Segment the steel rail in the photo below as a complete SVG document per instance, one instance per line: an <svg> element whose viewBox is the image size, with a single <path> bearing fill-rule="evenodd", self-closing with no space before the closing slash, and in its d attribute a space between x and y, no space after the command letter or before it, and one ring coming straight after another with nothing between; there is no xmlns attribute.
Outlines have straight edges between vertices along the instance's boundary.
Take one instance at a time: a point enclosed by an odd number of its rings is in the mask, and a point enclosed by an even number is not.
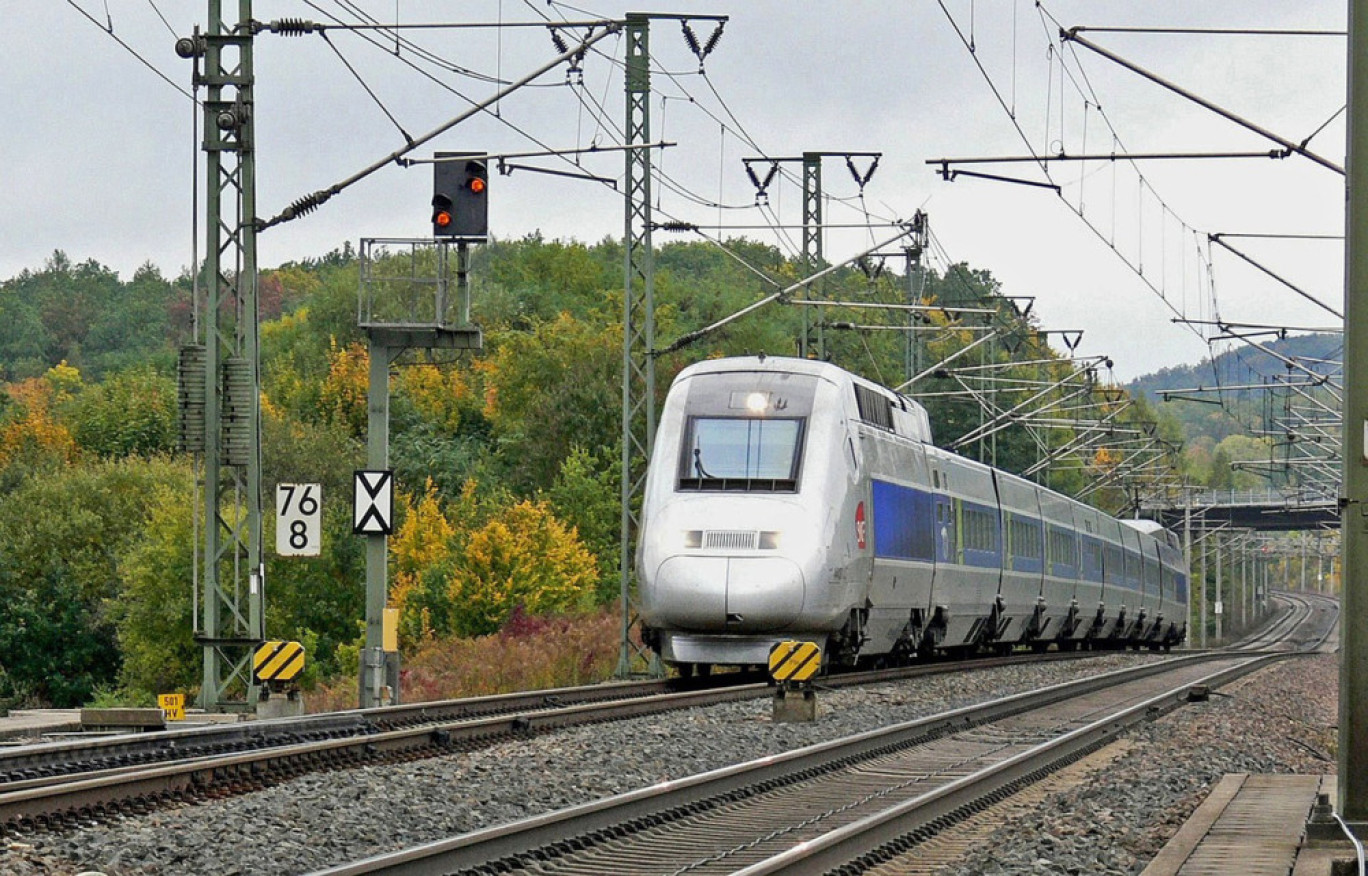
<svg viewBox="0 0 1368 876"><path fill-rule="evenodd" d="M1248 638L1234 644L1231 650L1241 651L1264 650L1287 641L1293 631L1299 626L1309 620L1312 615L1312 609L1309 600L1289 594L1282 594L1276 598L1290 606L1290 610L1274 619L1272 623L1258 631Z"/></svg>
<svg viewBox="0 0 1368 876"><path fill-rule="evenodd" d="M220 755L323 739L365 736L393 729L430 725L496 715L554 709L584 703L613 701L747 684L757 695L767 687L759 673L731 673L702 678L614 682L334 712L297 717L212 725L30 744L0 749L0 791L15 789L16 783L70 780L114 769L128 772L128 768L175 760L193 759L203 754ZM825 676L821 684L831 688L896 680L943 672L988 668L1026 661L1081 658L1088 654L1056 654L983 657L969 661L920 663L909 666Z"/></svg>
<svg viewBox="0 0 1368 876"><path fill-rule="evenodd" d="M297 717L180 728L144 733L33 744L0 750L0 791L12 782L38 778L53 778L66 772L99 769L104 761L128 762L156 758L159 751L171 750L176 757L194 753L198 750L224 751L295 743L312 739L368 734L397 727L564 706L573 703L626 699L700 687L704 684L657 680L600 684L334 712ZM726 684L725 677L717 677L710 686Z"/></svg>
<svg viewBox="0 0 1368 876"><path fill-rule="evenodd" d="M1194 654L1157 663L1069 682L821 744L640 789L590 803L317 872L314 876L431 876L499 864L512 866L510 859L519 859L591 842L609 836L626 836L637 827L730 795L743 794L792 780L796 776L817 774L847 763L926 741L1121 684L1217 660L1236 661L1243 665L1270 659L1270 655L1232 657L1225 654ZM1194 683L1189 680L1178 686L1185 690Z"/></svg>
<svg viewBox="0 0 1368 876"><path fill-rule="evenodd" d="M1096 749L1137 725L1179 707L1179 694L1199 683L1216 687L1279 658L1274 655L1263 655L1214 672L1197 682L1186 681L1176 687L1128 707L929 792L802 843L761 862L737 871L735 876L764 876L821 872L864 859L886 860L901 854L908 847L910 834L941 818L952 820L981 801L1020 783L1027 783Z"/></svg>
<svg viewBox="0 0 1368 876"><path fill-rule="evenodd" d="M225 734L217 744L187 745L186 732L138 735L159 737L163 758L154 763L128 763L136 754L151 757L136 739L104 738L93 744L119 747L77 771L53 774L53 765L0 786L0 825L43 819L115 805L129 800L205 793L208 789L247 778L258 785L278 774L368 762L375 759L433 756L487 744L495 740L577 725L623 719L673 710L770 696L773 689L768 681L754 681L755 675L739 674L740 684L726 683L726 676L713 676L710 686L676 681L630 682L365 710L320 717L328 728L347 727L346 735L300 741L299 725L283 719L259 724L281 724L277 734L260 733L248 738L254 750L222 751L242 734ZM1082 654L1075 652L933 663L823 677L822 687L838 688L1021 663L1077 659L1102 653ZM382 720L388 712L404 718L387 730ZM575 696L585 700L576 704L555 703ZM483 713L480 717L459 714L462 708ZM28 746L36 757L45 746Z"/></svg>
<svg viewBox="0 0 1368 876"><path fill-rule="evenodd" d="M348 737L306 742L226 755L193 758L160 765L64 777L34 785L26 782L20 789L0 791L0 825L35 820L143 798L202 792L212 787L245 779L258 784L276 770L293 772L306 765L364 762L379 756L407 756L427 750L440 753L477 742L580 724L632 717L661 711L756 697L768 691L768 684L759 683L697 691L659 694L617 701L595 702L544 711L523 712L469 720L443 722Z"/></svg>

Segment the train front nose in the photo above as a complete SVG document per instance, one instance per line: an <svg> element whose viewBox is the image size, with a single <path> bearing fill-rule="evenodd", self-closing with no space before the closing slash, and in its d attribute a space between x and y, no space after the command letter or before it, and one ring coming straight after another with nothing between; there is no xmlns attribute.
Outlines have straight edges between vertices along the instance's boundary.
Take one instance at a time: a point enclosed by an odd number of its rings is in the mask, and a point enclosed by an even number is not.
<svg viewBox="0 0 1368 876"><path fill-rule="evenodd" d="M803 573L797 564L785 557L740 557L675 555L663 560L651 585L649 602L643 606L651 623L698 631L742 633L781 629L794 622L803 609L806 588Z"/></svg>

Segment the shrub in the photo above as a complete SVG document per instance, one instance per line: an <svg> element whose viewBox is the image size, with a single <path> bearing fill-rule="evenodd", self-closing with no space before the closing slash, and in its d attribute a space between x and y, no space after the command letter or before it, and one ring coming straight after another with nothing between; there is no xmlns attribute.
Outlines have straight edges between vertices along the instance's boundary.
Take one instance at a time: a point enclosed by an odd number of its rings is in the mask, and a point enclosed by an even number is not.
<svg viewBox="0 0 1368 876"><path fill-rule="evenodd" d="M405 655L401 670L401 701L421 702L595 683L612 677L619 657L620 617L612 611L556 616L533 616L518 608L499 632L474 638L429 637L410 655ZM357 704L357 679L354 674L332 680L305 695L310 712L355 708Z"/></svg>

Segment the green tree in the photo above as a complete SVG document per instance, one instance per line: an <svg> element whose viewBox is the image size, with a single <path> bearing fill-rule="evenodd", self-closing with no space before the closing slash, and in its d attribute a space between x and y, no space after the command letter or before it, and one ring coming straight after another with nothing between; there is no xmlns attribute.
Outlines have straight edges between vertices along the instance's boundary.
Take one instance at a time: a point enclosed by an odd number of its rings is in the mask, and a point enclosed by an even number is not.
<svg viewBox="0 0 1368 876"><path fill-rule="evenodd" d="M594 326L564 314L554 321L539 325L533 333L501 333L495 353L480 363L486 379L486 414L493 426L500 453L508 463L511 481L516 489L523 492L550 483L573 446L612 446L620 430L621 392L621 328Z"/></svg>
<svg viewBox="0 0 1368 876"><path fill-rule="evenodd" d="M574 447L565 458L554 482L544 495L557 517L576 530L580 540L596 559L600 577L596 601L602 604L617 600L620 595L620 578L617 568L620 562L621 503L620 496L621 469L618 450L610 446L593 455L581 447Z"/></svg>
<svg viewBox="0 0 1368 876"><path fill-rule="evenodd" d="M171 330L170 311L178 293L153 264L145 263L135 272L131 281L107 288L100 307L92 313L85 343L86 353L85 370L97 377L109 372L154 366L167 372L175 365L175 336Z"/></svg>
<svg viewBox="0 0 1368 876"><path fill-rule="evenodd" d="M175 448L177 423L177 389L175 381L159 374L146 365L108 376L102 383L87 386L64 406L64 414L78 446L84 450L106 458L134 455L143 456L172 452Z"/></svg>
<svg viewBox="0 0 1368 876"><path fill-rule="evenodd" d="M268 544L266 564L266 621L268 637L312 642L307 658L310 671L328 674L353 673L358 667L341 657L342 647L356 638L358 625L365 619L365 539L353 534L349 493L325 494L321 535L322 549L319 557L280 557L275 554L274 515L265 535Z"/></svg>
<svg viewBox="0 0 1368 876"><path fill-rule="evenodd" d="M576 242L546 241L538 233L514 242L496 242L483 249L474 266L480 277L475 293L479 302L480 320L491 328L528 331L562 313L569 313L580 319L602 322L612 318L608 313L612 296L606 292L622 285L621 259L606 252L603 246L591 247Z"/></svg>
<svg viewBox="0 0 1368 876"><path fill-rule="evenodd" d="M113 685L121 666L110 605L123 599L124 578L117 559L128 546L144 536L150 512L148 501L160 489L176 489L191 494L189 468L163 459L95 463L72 467L28 482L0 501L0 599L8 609L0 617L0 658L11 681L26 688L37 701L63 707L80 705L95 687Z"/></svg>
<svg viewBox="0 0 1368 876"><path fill-rule="evenodd" d="M194 574L193 492L179 487L160 486L147 500L148 518L141 536L126 545L119 560L124 585L120 596L108 603L122 657L119 685L129 696L143 696L182 691L193 697L198 693L202 663L202 647L193 640L192 593Z"/></svg>
<svg viewBox="0 0 1368 876"><path fill-rule="evenodd" d="M1218 444L1212 456L1211 478L1207 484L1213 488L1246 490L1259 488L1266 483L1262 476L1253 472L1239 470L1236 464L1242 462L1270 462L1269 444L1266 440L1245 435L1230 435Z"/></svg>

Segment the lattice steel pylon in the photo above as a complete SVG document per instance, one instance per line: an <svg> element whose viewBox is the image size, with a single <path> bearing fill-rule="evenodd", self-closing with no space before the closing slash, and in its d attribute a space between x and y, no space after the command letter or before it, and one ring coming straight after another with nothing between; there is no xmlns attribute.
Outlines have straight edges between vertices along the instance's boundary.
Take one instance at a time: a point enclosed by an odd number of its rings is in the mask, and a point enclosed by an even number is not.
<svg viewBox="0 0 1368 876"><path fill-rule="evenodd" d="M803 257L806 271L810 274L823 268L822 152L804 152L802 157L803 221ZM825 360L824 314L819 308L814 325L809 315L809 308L803 308L803 332L800 344L799 356L803 358L815 357ZM804 287L804 299L811 299L813 294L811 287Z"/></svg>
<svg viewBox="0 0 1368 876"><path fill-rule="evenodd" d="M650 94L649 15L629 14L626 18L626 70L625 187L623 353L620 559L622 631L618 677L631 675L633 657L642 650L631 641L630 630L633 623L632 590L635 534L639 523L635 500L641 495L655 430L654 339L654 253L652 240L651 153L648 148L630 148L650 143Z"/></svg>
<svg viewBox="0 0 1368 876"><path fill-rule="evenodd" d="M259 375L254 130L252 1L237 0L235 22L224 21L224 0L209 0L207 32L176 44L180 55L204 59L196 84L205 85L203 148L206 160L206 254L203 270L206 286L197 321L203 368L192 367L186 377L203 381L203 442L197 442L204 514L203 553L196 561L201 595L194 639L203 646L203 681L199 704L214 711L251 708L255 698L251 675L251 652L264 637L264 590L262 556L261 461L259 433Z"/></svg>

